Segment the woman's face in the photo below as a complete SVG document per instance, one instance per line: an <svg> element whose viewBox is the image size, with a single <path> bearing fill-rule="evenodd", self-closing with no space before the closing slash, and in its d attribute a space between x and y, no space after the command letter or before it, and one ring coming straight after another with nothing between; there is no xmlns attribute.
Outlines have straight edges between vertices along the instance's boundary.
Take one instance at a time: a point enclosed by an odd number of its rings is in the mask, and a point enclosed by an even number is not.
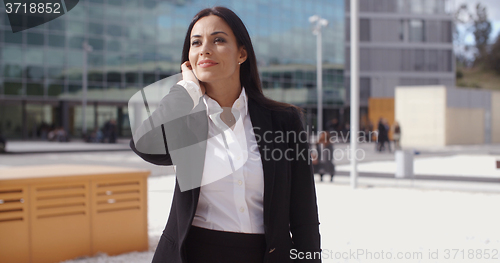
<svg viewBox="0 0 500 263"><path fill-rule="evenodd" d="M218 81L239 80L239 64L244 62L247 55L244 47L238 47L236 37L227 23L219 17L214 15L209 15L198 20L192 28L189 55L189 60L194 71L198 79L203 82L210 83Z"/></svg>

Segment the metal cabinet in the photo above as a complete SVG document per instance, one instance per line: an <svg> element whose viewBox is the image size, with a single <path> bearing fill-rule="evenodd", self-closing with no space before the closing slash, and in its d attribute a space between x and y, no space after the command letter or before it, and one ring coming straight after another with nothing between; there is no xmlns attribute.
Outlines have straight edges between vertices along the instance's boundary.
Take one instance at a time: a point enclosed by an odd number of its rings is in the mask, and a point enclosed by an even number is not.
<svg viewBox="0 0 500 263"><path fill-rule="evenodd" d="M51 263L83 256L89 256L102 252L111 255L132 251L143 251L148 249L147 222L147 178L149 171L117 167L70 165L49 165L0 169L0 257L3 262L14 263L18 262Z"/></svg>

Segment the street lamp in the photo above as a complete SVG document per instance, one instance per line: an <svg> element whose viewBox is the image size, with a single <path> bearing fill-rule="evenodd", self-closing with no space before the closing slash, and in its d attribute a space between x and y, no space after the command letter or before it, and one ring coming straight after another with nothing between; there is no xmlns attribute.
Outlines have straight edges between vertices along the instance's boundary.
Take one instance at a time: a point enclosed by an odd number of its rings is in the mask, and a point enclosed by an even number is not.
<svg viewBox="0 0 500 263"><path fill-rule="evenodd" d="M354 190L357 186L357 181L358 175L356 153L359 125L359 4L358 0L351 0L350 3L350 78L351 84L350 91L350 129L351 162L350 183Z"/></svg>
<svg viewBox="0 0 500 263"><path fill-rule="evenodd" d="M88 52L92 52L93 48L86 42L88 41L84 41L82 45L83 51L83 63L82 84L82 94L83 92L82 101L82 136L86 136L87 131L86 122L86 116L87 94L87 54Z"/></svg>
<svg viewBox="0 0 500 263"><path fill-rule="evenodd" d="M328 20L324 19L317 15L312 15L314 16L309 17L309 21L313 26L313 34L317 36L317 112L318 112L317 116L317 120L318 128L317 126L318 135L323 129L323 119L322 96L322 33L321 28L328 26Z"/></svg>

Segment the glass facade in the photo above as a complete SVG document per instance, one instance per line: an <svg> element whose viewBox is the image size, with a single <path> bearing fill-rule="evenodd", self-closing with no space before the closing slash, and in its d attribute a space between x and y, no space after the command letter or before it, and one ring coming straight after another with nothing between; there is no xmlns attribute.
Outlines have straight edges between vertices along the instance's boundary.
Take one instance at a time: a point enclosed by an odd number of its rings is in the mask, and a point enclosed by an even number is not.
<svg viewBox="0 0 500 263"><path fill-rule="evenodd" d="M247 27L253 42L265 94L274 99L306 107L314 105L316 101L316 38L313 34L308 18L316 14L328 20L330 25L323 29L323 88L325 92L325 108L343 105L344 23L344 0L319 0L313 1L291 0L252 1L234 0L193 1L137 0L83 0L68 13L45 24L13 34L4 7L0 6L0 101L8 102L16 107L23 101L52 107L54 111L66 109L74 116L53 113L51 118L42 119L50 125L63 126L77 137L80 133L82 124L79 118L82 95L83 40L94 48L87 56L88 74L88 109L93 109L87 114L89 131L103 123L105 118L119 118L120 113L125 120L127 99L140 88L166 77L180 72L180 57L184 37L191 18L202 8L220 5L230 8L238 14ZM0 118L0 132L9 136L18 137L29 133L18 131L18 125L6 125ZM100 114L100 107L112 107L115 114ZM2 116L11 108L2 108ZM22 115L18 122L22 126L22 122Z"/></svg>

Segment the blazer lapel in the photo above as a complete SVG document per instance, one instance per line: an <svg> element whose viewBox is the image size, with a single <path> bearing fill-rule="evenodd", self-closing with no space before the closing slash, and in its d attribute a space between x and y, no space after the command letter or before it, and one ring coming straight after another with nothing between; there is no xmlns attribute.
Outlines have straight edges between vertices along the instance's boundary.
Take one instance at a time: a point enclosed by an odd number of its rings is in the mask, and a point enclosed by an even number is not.
<svg viewBox="0 0 500 263"><path fill-rule="evenodd" d="M271 157L271 152L274 148L274 135L271 112L261 106L251 98L248 99L248 108L254 132L259 148L263 168L264 178L264 224L266 232L269 225L270 213L274 182L275 174L275 164ZM266 132L268 133L264 140L264 134L267 130L273 133Z"/></svg>

